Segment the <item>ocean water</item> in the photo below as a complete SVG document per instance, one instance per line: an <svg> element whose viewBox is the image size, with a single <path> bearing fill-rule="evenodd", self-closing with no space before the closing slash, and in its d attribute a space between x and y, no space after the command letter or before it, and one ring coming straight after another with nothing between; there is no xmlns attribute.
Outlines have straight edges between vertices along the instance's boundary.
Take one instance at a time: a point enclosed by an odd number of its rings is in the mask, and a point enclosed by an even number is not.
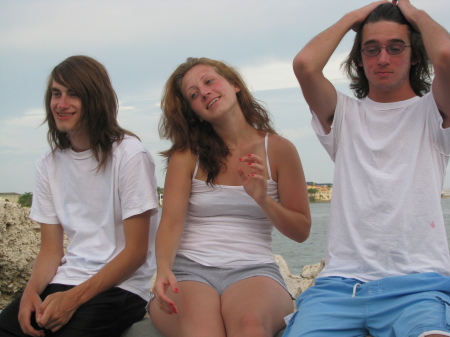
<svg viewBox="0 0 450 337"><path fill-rule="evenodd" d="M330 203L312 203L310 205L313 224L311 229L311 233L308 239L302 243L298 243L285 237L275 229L273 232L273 248L274 254L282 255L286 261L292 274L299 275L304 265L319 263L325 256L326 236L329 217ZM442 198L441 202L447 233L447 240L450 241L450 198Z"/></svg>

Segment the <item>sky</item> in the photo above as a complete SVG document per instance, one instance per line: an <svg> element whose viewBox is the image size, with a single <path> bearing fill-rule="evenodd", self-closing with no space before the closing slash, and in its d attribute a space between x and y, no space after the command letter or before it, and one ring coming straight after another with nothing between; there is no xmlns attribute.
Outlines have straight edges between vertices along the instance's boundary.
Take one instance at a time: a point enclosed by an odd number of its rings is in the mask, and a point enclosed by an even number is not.
<svg viewBox="0 0 450 337"><path fill-rule="evenodd" d="M294 143L302 160L306 180L318 183L332 183L334 165L320 144L311 127L311 116L292 70L292 60L299 50L313 37L339 20L345 14L371 2L363 0L207 0L0 0L0 192L26 193L34 189L34 163L48 148L44 118L43 98L48 77L53 67L71 55L88 55L98 60L107 68L119 100L119 124L137 134L155 158L158 186L164 187L164 161L158 153L171 145L158 137L158 125L160 114L159 102L164 84L174 69L188 57L207 57L223 61L238 69L255 97L263 102L270 112L277 132ZM348 83L339 66L351 47L354 33L350 31L340 43L325 70L326 75L338 89L349 94ZM449 31L450 0L412 0L415 6L425 10ZM444 187L450 187L450 176L448 168Z"/></svg>

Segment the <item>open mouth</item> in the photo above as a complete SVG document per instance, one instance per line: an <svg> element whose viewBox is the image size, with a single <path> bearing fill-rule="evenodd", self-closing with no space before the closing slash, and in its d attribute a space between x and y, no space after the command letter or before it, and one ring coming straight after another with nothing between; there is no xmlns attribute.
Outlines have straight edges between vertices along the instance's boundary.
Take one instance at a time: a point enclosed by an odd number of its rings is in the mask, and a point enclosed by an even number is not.
<svg viewBox="0 0 450 337"><path fill-rule="evenodd" d="M217 98L213 100L208 104L207 109L208 109L215 103L220 99L218 98Z"/></svg>
<svg viewBox="0 0 450 337"><path fill-rule="evenodd" d="M71 116L75 114L75 112L71 113L58 113L56 114L60 117L67 117Z"/></svg>

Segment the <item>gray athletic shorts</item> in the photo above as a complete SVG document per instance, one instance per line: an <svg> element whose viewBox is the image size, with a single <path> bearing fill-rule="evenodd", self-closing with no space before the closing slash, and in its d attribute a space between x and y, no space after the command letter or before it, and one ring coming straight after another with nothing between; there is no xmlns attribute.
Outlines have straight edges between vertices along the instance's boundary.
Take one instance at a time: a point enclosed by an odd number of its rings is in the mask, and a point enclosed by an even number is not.
<svg viewBox="0 0 450 337"><path fill-rule="evenodd" d="M293 298L288 289L280 272L278 264L274 263L269 263L249 265L237 268L221 268L205 266L193 261L182 255L177 254L172 268L172 271L176 277L177 282L186 281L197 281L208 285L214 288L220 295L224 292L226 288L241 280L251 277L260 276L264 276L274 280L282 286L289 294Z"/></svg>

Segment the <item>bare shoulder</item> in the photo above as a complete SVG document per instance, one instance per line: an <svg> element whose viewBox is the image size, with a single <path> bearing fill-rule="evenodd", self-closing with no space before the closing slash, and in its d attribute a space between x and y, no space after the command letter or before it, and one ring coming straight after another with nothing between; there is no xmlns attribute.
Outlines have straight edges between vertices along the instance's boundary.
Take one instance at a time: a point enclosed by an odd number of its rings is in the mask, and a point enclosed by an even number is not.
<svg viewBox="0 0 450 337"><path fill-rule="evenodd" d="M279 135L277 135L271 134L270 136L269 134L269 139L268 150L270 155L279 156L283 156L289 154L293 154L293 153L297 154L297 150L294 144L289 140Z"/></svg>
<svg viewBox="0 0 450 337"><path fill-rule="evenodd" d="M192 150L186 149L188 150L174 152L170 157L168 161L168 170L172 168L177 168L177 170L184 169L189 170L193 172L195 168L197 157L190 151Z"/></svg>

